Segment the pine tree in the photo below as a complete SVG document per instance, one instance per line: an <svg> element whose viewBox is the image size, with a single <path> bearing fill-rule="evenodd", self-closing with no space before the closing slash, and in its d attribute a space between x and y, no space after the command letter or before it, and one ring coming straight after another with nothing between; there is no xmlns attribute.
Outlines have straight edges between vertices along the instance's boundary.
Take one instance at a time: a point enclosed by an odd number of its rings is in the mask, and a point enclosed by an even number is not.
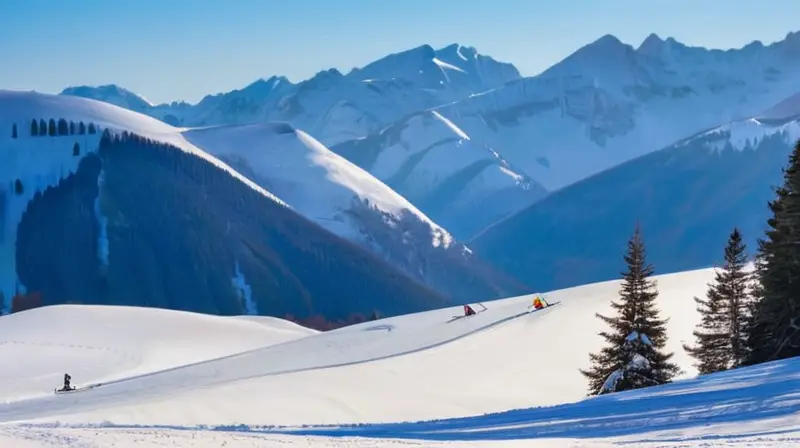
<svg viewBox="0 0 800 448"><path fill-rule="evenodd" d="M784 184L776 190L776 198L767 205L773 215L767 220L768 228L765 232L765 237L759 240L756 268L756 277L759 283L758 295L751 327L748 332L748 344L749 354L746 364L751 364L792 357L800 355L800 220L800 139L790 156L788 165L783 171Z"/></svg>
<svg viewBox="0 0 800 448"><path fill-rule="evenodd" d="M667 339L665 325L667 321L659 319L655 303L658 294L655 283L648 278L653 274L653 267L645 262L646 252L638 224L628 244L628 251L624 258L628 266L621 283L620 302L611 302L611 307L619 313L616 317L596 316L611 326L611 330L599 333L609 344L596 354L589 354L592 365L590 369L580 371L589 379L589 395L595 395L668 383L678 371L677 366L669 362L672 353L667 354L662 351Z"/></svg>
<svg viewBox="0 0 800 448"><path fill-rule="evenodd" d="M12 138L15 139L18 137L17 125L18 124L14 123L12 125Z"/></svg>
<svg viewBox="0 0 800 448"><path fill-rule="evenodd" d="M15 192L18 196L19 195L23 194L24 190L23 185L20 179L19 178L15 180Z"/></svg>
<svg viewBox="0 0 800 448"><path fill-rule="evenodd" d="M731 353L731 369L743 365L749 354L747 347L747 337L753 306L753 299L751 291L751 275L744 270L747 260L746 246L738 229L734 227L725 250L725 263L723 267L723 275L721 281L721 293L727 296L729 330Z"/></svg>
<svg viewBox="0 0 800 448"><path fill-rule="evenodd" d="M56 136L57 134L57 128L55 120L51 118L49 121L48 131L48 135L51 136Z"/></svg>
<svg viewBox="0 0 800 448"><path fill-rule="evenodd" d="M75 142L73 148L73 156L79 156L80 154L80 150L79 143L77 142Z"/></svg>
<svg viewBox="0 0 800 448"><path fill-rule="evenodd" d="M746 248L739 230L734 228L728 240L724 253L724 265L715 273L715 281L709 287L706 300L695 298L702 320L698 329L693 333L697 341L696 347L683 346L685 350L698 360L697 368L702 375L741 366L747 355L747 331L750 321L752 299L748 292L750 275L744 271L747 260Z"/></svg>
<svg viewBox="0 0 800 448"><path fill-rule="evenodd" d="M89 123L88 128L88 134L94 134L96 133L96 129L94 123Z"/></svg>
<svg viewBox="0 0 800 448"><path fill-rule="evenodd" d="M86 127L84 123L85 122L80 121L78 127L78 131L79 135L85 135L86 133Z"/></svg>
<svg viewBox="0 0 800 448"><path fill-rule="evenodd" d="M39 132L38 121L35 119L33 119L31 123L31 136L38 136Z"/></svg>
<svg viewBox="0 0 800 448"><path fill-rule="evenodd" d="M39 136L43 136L47 135L48 127L46 122L44 119L40 119L39 126Z"/></svg>
<svg viewBox="0 0 800 448"><path fill-rule="evenodd" d="M74 121L70 121L69 124L69 135L74 135L76 131L76 126Z"/></svg>
<svg viewBox="0 0 800 448"><path fill-rule="evenodd" d="M57 124L58 131L58 135L63 136L68 135L69 133L69 127L68 123L64 118L60 118L58 121L58 126Z"/></svg>
<svg viewBox="0 0 800 448"><path fill-rule="evenodd" d="M693 347L687 345L683 346L686 351L698 361L695 365L701 375L725 370L730 366L731 356L729 343L730 339L726 331L726 317L724 299L713 284L708 289L706 299L694 298L698 311L702 317L701 325L693 332L697 345Z"/></svg>

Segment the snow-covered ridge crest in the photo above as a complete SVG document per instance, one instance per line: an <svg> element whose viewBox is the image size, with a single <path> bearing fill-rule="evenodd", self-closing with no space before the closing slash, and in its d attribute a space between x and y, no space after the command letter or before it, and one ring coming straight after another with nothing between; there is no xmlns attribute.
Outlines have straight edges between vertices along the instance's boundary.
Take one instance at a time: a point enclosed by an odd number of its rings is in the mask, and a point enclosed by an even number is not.
<svg viewBox="0 0 800 448"><path fill-rule="evenodd" d="M403 197L367 172L330 150L309 134L286 123L260 123L254 124L209 127L188 130L183 133L187 140L236 166L262 185L268 186L296 209L325 228L341 236L351 239L361 239L363 231L349 223L351 208L365 204L387 214L398 218L406 214L430 227L431 246L448 248L455 242L452 236Z"/></svg>
<svg viewBox="0 0 800 448"><path fill-rule="evenodd" d="M64 118L68 120L91 122L103 129L115 132L127 131L155 141L172 145L184 151L200 157L217 166L279 204L289 206L276 196L260 187L225 164L187 141L181 134L181 130L149 116L100 101L81 97L43 94L41 93L0 90L0 103L3 107L0 111L0 126L4 125L10 128L11 123L18 123L22 139L27 132L30 119L39 117L56 118ZM93 150L97 148L87 148Z"/></svg>

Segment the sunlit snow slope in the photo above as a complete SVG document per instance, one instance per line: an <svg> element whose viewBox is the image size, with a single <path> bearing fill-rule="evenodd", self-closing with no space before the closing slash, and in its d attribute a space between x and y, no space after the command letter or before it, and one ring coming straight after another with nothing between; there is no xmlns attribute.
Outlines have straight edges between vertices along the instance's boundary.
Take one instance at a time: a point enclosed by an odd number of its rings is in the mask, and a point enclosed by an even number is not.
<svg viewBox="0 0 800 448"><path fill-rule="evenodd" d="M406 199L373 175L329 149L309 134L286 123L260 123L254 124L211 127L188 130L182 134L188 141L219 158L266 189L275 194L308 219L335 234L351 241L387 260L408 276L446 295L459 304L465 300L501 298L527 292L528 288L485 265L465 246Z"/></svg>
<svg viewBox="0 0 800 448"><path fill-rule="evenodd" d="M72 394L10 399L0 405L0 440L38 441L39 436L55 442L95 437L118 441L154 438L176 441L176 430L197 430L197 446L221 439L217 436L233 430L250 438L228 435L233 446L263 442L333 446L382 446L400 442L336 438L349 436L414 439L451 442L470 447L469 441L523 439L560 440L556 446L567 440L594 438L597 442L650 443L691 442L680 446L696 446L711 440L756 439L764 446L797 443L798 408L790 390L800 379L797 360L789 360L650 389L585 400L586 382L577 369L588 365L588 353L602 345L596 333L604 327L594 313L609 313L609 301L617 296L619 282L613 281L552 292L545 297L557 306L526 315L531 296L485 302L487 310L473 317L446 323L460 309L445 309L370 322L325 333L306 335L295 327L288 329L296 339L281 343L272 335L263 335L264 347L158 373L136 376ZM681 343L688 342L697 319L692 296L704 294L713 273L711 269L659 276L659 307L668 320L669 347L687 377L695 373ZM81 323L81 340L95 340L104 322L116 318L92 319L93 307L53 307L0 318L0 335L14 327L14 318L29 321L15 336L50 344L60 336L40 329L68 317ZM14 372L21 388L46 394L49 387L36 378L36 371L60 371L64 362L35 351L18 353L21 368ZM106 347L122 347L148 330L131 325L125 337L122 332L104 333ZM211 332L217 337L235 339L233 327L250 321L216 319ZM123 361L107 363L105 375L125 376L130 368ZM153 345L143 344L140 356L157 358ZM180 345L166 333L160 335L167 348ZM200 336L190 350L199 350L210 341ZM374 423L369 425L324 427L320 424ZM94 380L73 375L77 387ZM80 353L83 348L64 346L64 354ZM106 308L103 312L123 314L123 308ZM272 332L280 328L277 320L267 325ZM99 360L86 358L87 370ZM257 330L239 328L242 334ZM190 318L174 311L181 320ZM296 434L295 438L274 432Z"/></svg>
<svg viewBox="0 0 800 448"><path fill-rule="evenodd" d="M259 316L223 317L152 308L108 306L57 305L5 316L0 322L0 359L15 361L4 363L0 371L0 382L5 385L1 394L4 400L50 392L51 388L61 383L65 372L82 381L101 382L165 369L288 341L316 333L317 332L281 319Z"/></svg>
<svg viewBox="0 0 800 448"><path fill-rule="evenodd" d="M587 384L577 369L588 365L588 354L602 344L596 333L604 327L594 312L609 312L609 301L617 296L618 282L609 282L549 293L548 300L563 303L529 316L513 318L528 309L532 297L522 297L485 303L488 310L471 318L445 323L461 311L458 307L369 322L221 359L107 385L66 397L50 396L0 406L0 421L23 419L54 418L85 422L107 420L121 423L214 424L237 422L252 424L293 424L407 420L462 416L535 405L552 405L583 398ZM669 321L670 349L676 351L676 361L691 373L690 359L681 348L682 343L689 340L697 319L692 296L703 294L712 275L710 270L660 277L660 305ZM76 386L91 383L93 379L72 375ZM0 328L6 325L7 318L0 318ZM538 380L548 387L534 387ZM129 368L121 364L120 372Z"/></svg>
<svg viewBox="0 0 800 448"><path fill-rule="evenodd" d="M265 123L236 126L225 126L188 130L183 135L191 142L228 163L280 196L301 213L331 231L349 239L360 239L365 233L355 221L357 217L349 213L352 208L363 206L365 202L398 220L405 215L410 215L429 227L429 244L435 246L450 246L453 238L443 229L437 225L404 198L368 173L331 151L311 136L284 123Z"/></svg>

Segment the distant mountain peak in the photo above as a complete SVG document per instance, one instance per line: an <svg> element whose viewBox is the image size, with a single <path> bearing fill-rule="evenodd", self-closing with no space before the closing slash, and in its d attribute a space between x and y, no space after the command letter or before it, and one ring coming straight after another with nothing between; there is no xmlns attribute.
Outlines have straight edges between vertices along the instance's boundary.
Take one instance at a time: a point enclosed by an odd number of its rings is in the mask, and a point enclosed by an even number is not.
<svg viewBox="0 0 800 448"><path fill-rule="evenodd" d="M605 34L593 42L588 45L589 46L597 48L615 48L621 46L627 46L615 36L611 34Z"/></svg>
<svg viewBox="0 0 800 448"><path fill-rule="evenodd" d="M665 41L655 33L651 33L651 34L647 36L637 49L636 51L643 54L656 54L660 53L665 43Z"/></svg>
<svg viewBox="0 0 800 448"><path fill-rule="evenodd" d="M631 46L620 41L617 37L610 34L606 34L593 42L582 47L569 57L592 58L599 58L604 59L611 55L620 54L632 50Z"/></svg>
<svg viewBox="0 0 800 448"><path fill-rule="evenodd" d="M273 75L267 79L261 78L253 82L242 89L243 92L253 93L258 92L261 96L283 85L293 85L286 77Z"/></svg>

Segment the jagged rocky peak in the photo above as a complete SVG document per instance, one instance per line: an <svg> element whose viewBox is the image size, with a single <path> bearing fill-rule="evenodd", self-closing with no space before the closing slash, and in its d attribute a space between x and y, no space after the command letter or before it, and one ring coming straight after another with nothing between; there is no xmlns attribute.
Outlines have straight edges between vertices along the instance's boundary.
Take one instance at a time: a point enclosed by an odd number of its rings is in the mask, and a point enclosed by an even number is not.
<svg viewBox="0 0 800 448"><path fill-rule="evenodd" d="M424 64L430 62L436 55L435 51L430 45L426 44L411 49L388 55L369 64L359 69L355 69L347 76L353 76L360 80L371 79L390 79L399 76L407 76L412 73L416 73Z"/></svg>
<svg viewBox="0 0 800 448"><path fill-rule="evenodd" d="M800 32L790 32L783 41L782 41L775 44L780 45L782 54L796 63L800 63Z"/></svg>
<svg viewBox="0 0 800 448"><path fill-rule="evenodd" d="M582 47L567 58L567 60L574 59L586 61L595 61L605 64L612 63L626 56L628 53L633 51L632 47L622 42L616 37L610 34L606 34L593 42Z"/></svg>
<svg viewBox="0 0 800 448"><path fill-rule="evenodd" d="M476 59L480 56L476 48L468 46L463 46L457 43L452 43L436 51L437 56L442 59L457 61L455 60L468 61Z"/></svg>
<svg viewBox="0 0 800 448"><path fill-rule="evenodd" d="M654 56L660 55L665 45L665 41L656 34L652 33L646 37L637 49L636 51L642 54Z"/></svg>
<svg viewBox="0 0 800 448"><path fill-rule="evenodd" d="M329 69L320 71L306 82L313 83L325 83L329 82L336 81L344 77L344 76L338 69L334 68Z"/></svg>
<svg viewBox="0 0 800 448"><path fill-rule="evenodd" d="M273 75L267 79L261 78L250 84L241 90L244 93L251 94L258 97L263 97L268 95L272 92L279 88L288 87L293 84L284 76L275 76Z"/></svg>

